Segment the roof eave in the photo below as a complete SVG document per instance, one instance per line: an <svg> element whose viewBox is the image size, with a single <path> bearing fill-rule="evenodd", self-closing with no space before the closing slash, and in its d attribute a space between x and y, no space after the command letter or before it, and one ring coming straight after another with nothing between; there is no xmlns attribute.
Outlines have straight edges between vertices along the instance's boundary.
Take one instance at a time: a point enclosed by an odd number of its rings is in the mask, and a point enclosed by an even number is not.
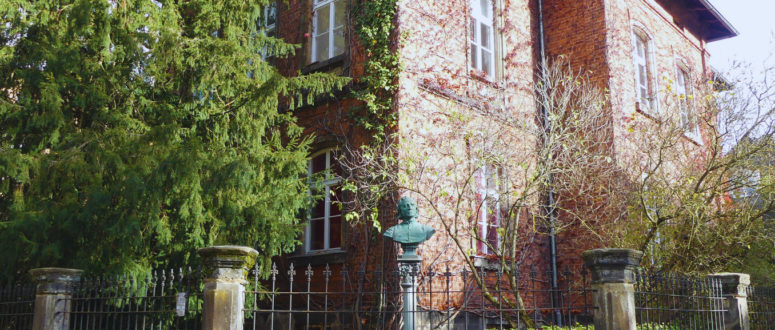
<svg viewBox="0 0 775 330"><path fill-rule="evenodd" d="M696 0L706 8L711 15L716 19L723 29L728 31L723 32L716 36L710 37L705 40L708 42L712 42L734 37L739 35L739 33L735 27L707 0Z"/></svg>

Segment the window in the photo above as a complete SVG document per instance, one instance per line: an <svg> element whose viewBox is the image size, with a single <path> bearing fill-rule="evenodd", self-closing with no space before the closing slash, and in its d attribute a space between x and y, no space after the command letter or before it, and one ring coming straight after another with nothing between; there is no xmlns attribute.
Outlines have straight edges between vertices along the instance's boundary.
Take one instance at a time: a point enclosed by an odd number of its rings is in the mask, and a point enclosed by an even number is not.
<svg viewBox="0 0 775 330"><path fill-rule="evenodd" d="M267 36L275 36L275 31L277 15L277 2L271 2L263 8L262 14L259 18L257 24L258 30L262 33ZM271 56L267 50L267 46L264 46L261 51L261 55L263 60L267 60L267 58Z"/></svg>
<svg viewBox="0 0 775 330"><path fill-rule="evenodd" d="M676 93L681 126L685 131L686 133L695 137L699 135L696 115L691 104L692 95L691 94L691 85L688 72L682 67L678 65L676 72Z"/></svg>
<svg viewBox="0 0 775 330"><path fill-rule="evenodd" d="M634 32L634 47L633 52L635 75L636 99L639 104L639 109L655 115L657 108L657 104L653 86L652 70L650 58L650 39L644 33Z"/></svg>
<svg viewBox="0 0 775 330"><path fill-rule="evenodd" d="M493 9L492 0L470 0L471 22L469 40L470 38L471 57L470 66L472 70L480 71L484 73L488 79L494 79L495 67L494 37L493 20Z"/></svg>
<svg viewBox="0 0 775 330"><path fill-rule="evenodd" d="M311 62L323 61L344 53L345 47L344 25L345 21L345 2L342 0L314 0L312 41L311 54Z"/></svg>
<svg viewBox="0 0 775 330"><path fill-rule="evenodd" d="M341 180L332 169L335 162L331 149L314 154L308 163L308 171L310 179L310 194L313 198L309 216L309 221L306 228L305 245L307 252L328 250L342 248L342 214L340 204L337 199L341 197L341 188L339 184Z"/></svg>
<svg viewBox="0 0 775 330"><path fill-rule="evenodd" d="M500 248L500 236L497 231L501 224L501 220L503 213L501 208L500 189L500 171L495 167L491 165L483 165L479 170L475 178L477 189L477 197L479 205L479 213L477 217L477 222L479 237L477 241L477 250L481 253L486 255L496 253L489 248Z"/></svg>
<svg viewBox="0 0 775 330"><path fill-rule="evenodd" d="M268 35L273 35L275 29L277 14L277 2L271 2L264 7L262 15L259 22L259 26L264 29L264 32Z"/></svg>

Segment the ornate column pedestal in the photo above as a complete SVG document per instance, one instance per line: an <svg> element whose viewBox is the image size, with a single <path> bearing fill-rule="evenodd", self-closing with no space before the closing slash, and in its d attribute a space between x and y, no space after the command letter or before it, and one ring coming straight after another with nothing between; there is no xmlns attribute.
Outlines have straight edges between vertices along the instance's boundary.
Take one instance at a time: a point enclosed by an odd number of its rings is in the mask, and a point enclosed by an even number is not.
<svg viewBox="0 0 775 330"><path fill-rule="evenodd" d="M249 283L246 279L249 271L255 263L259 253L252 248L240 246L213 246L200 249L196 252L203 258L204 269L203 310L202 330L243 330L245 298L245 286Z"/></svg>
<svg viewBox="0 0 775 330"><path fill-rule="evenodd" d="M38 268L28 271L37 284L34 306L33 327L34 330L64 330L69 329L70 314L74 285L79 282L83 271L76 269L54 268Z"/></svg>

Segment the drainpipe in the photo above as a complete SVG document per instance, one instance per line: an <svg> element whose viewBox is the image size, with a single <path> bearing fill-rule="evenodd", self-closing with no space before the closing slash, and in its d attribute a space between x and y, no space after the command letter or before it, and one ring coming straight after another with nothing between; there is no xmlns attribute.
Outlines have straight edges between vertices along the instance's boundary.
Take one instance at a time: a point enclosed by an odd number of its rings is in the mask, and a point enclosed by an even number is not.
<svg viewBox="0 0 775 330"><path fill-rule="evenodd" d="M551 299L555 322L558 326L562 326L562 319L560 310L556 309L559 297L556 294L558 287L557 256L556 238L555 225L556 219L555 202L553 186L553 176L550 172L548 183L548 211L550 226L550 257L551 275L552 295ZM541 79L546 80L546 59L543 12L543 0L537 0L538 12L539 37L538 39L540 51ZM550 134L552 129L549 120L549 114L542 101L541 110L547 135Z"/></svg>

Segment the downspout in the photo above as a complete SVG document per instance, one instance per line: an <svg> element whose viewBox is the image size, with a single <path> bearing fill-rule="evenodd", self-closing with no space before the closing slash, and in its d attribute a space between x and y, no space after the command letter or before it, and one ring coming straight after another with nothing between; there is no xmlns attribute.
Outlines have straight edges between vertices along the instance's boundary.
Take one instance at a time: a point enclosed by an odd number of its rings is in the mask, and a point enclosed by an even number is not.
<svg viewBox="0 0 775 330"><path fill-rule="evenodd" d="M557 252L555 227L556 219L553 176L550 171L548 182L548 190L547 194L548 210L550 229L550 257L551 275L552 297L551 301L554 314L555 324L562 326L562 319L560 310L557 309L558 276L557 265ZM538 39L540 51L541 80L545 82L546 76L546 59L543 12L543 0L537 0L538 12L539 37ZM545 106L545 102L541 102L540 105L547 136L551 133L552 128L549 119L549 115Z"/></svg>

